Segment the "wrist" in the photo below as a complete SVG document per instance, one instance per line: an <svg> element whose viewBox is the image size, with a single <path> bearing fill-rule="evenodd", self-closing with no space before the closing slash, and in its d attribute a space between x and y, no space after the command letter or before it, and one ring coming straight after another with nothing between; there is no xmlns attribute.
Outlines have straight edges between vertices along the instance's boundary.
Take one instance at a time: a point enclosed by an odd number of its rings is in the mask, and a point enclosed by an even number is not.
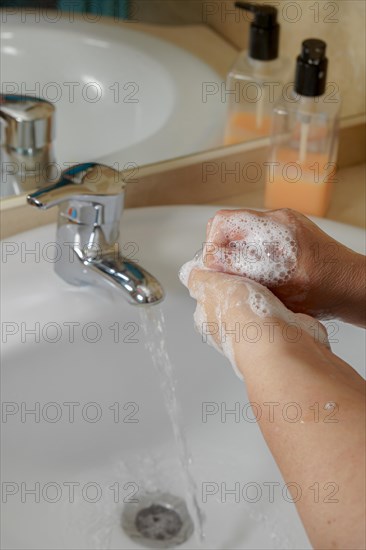
<svg viewBox="0 0 366 550"><path fill-rule="evenodd" d="M329 243L322 248L318 244L316 254L313 247L302 263L301 272L296 275L296 283L287 285L286 292L275 290L276 295L286 304L288 308L297 313L305 313L318 319L326 319L335 318L348 322L365 326L365 257L334 241ZM303 289L303 294L299 293L299 288Z"/></svg>
<svg viewBox="0 0 366 550"><path fill-rule="evenodd" d="M268 367L276 369L278 365L284 365L298 357L309 357L318 356L320 348L325 348L321 343L324 339L324 333L319 329L320 325L314 318L314 325L305 329L303 324L297 320L286 322L277 318L267 318L256 322L251 320L237 330L236 338L232 340L232 349L237 368L245 378L253 373L256 377L262 373L266 372Z"/></svg>

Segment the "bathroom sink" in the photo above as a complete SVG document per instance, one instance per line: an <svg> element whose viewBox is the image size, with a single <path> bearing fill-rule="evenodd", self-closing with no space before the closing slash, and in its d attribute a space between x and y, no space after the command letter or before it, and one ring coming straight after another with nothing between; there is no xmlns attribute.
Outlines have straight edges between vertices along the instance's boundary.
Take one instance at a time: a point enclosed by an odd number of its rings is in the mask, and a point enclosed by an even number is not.
<svg viewBox="0 0 366 550"><path fill-rule="evenodd" d="M2 357L2 482L3 498L2 547L10 549L142 548L127 537L121 527L122 511L144 492L157 490L185 498L185 491L172 434L158 378L145 347L138 308L129 305L115 293L92 287L77 288L68 285L53 273L55 225L48 225L15 236L2 243L1 312L3 334ZM175 368L187 436L193 457L192 472L196 482L198 500L205 516L206 539L201 548L259 549L276 548L306 549L311 547L283 480L248 407L249 400L243 383L237 378L227 360L205 344L194 330L192 319L195 304L177 278L178 268L196 252L204 238L206 221L217 208L207 207L158 207L127 210L123 216L121 238L123 253L140 262L160 280L166 291L166 299L161 306L166 319L168 348ZM328 323L333 350L364 376L365 352L363 330L341 323ZM355 250L364 252L364 235L362 230L324 220L316 220L322 229ZM201 543L194 534L181 548L199 548ZM269 485L274 486L274 500L270 498ZM236 488L239 498L230 492Z"/></svg>
<svg viewBox="0 0 366 550"><path fill-rule="evenodd" d="M220 78L209 66L184 50L157 38L125 27L102 24L71 17L52 22L51 14L37 18L33 15L12 14L4 10L1 28L1 93L36 95L53 102L56 107L56 159L64 170L70 163L99 160L120 168L150 163L189 154L221 144L225 112L225 106L217 93L205 101L203 87L220 83Z"/></svg>

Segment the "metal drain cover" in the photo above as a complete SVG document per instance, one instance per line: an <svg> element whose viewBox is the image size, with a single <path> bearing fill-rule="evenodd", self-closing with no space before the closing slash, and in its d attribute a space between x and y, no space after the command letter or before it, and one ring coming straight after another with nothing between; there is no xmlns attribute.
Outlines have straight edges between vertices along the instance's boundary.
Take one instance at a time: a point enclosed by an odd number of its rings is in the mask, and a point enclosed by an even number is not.
<svg viewBox="0 0 366 550"><path fill-rule="evenodd" d="M122 527L126 534L138 544L142 545L149 548L171 548L179 545L185 542L192 534L194 530L194 526L189 514L186 506L183 500L170 494L152 493L147 493L139 497L139 502L134 504L132 503L126 505L123 511L122 518Z"/></svg>
<svg viewBox="0 0 366 550"><path fill-rule="evenodd" d="M146 538L160 541L169 540L178 535L183 524L179 515L173 510L165 506L158 504L153 504L148 508L142 509L137 515L135 519L135 526L139 533Z"/></svg>

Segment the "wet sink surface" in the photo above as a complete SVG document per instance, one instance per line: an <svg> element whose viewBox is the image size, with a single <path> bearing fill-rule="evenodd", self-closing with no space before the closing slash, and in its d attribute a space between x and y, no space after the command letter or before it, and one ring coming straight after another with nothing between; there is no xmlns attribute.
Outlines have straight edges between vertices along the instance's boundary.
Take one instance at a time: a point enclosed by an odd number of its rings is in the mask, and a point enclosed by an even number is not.
<svg viewBox="0 0 366 550"><path fill-rule="evenodd" d="M3 326L2 375L3 422L2 427L2 479L8 502L3 505L3 547L13 549L140 548L126 537L120 528L122 510L146 490L156 489L185 496L170 426L156 374L146 349L138 311L116 295L97 288L72 288L54 274L53 263L55 227L51 224L8 239L7 256L2 258L1 315ZM168 348L177 371L178 392L183 408L187 434L194 460L192 471L197 483L199 500L206 517L204 548L258 549L273 548L311 548L280 473L265 444L248 406L249 400L244 387L225 359L201 341L193 326L194 303L178 280L177 273L182 263L193 256L204 239L206 222L216 209L208 207L160 207L125 211L122 222L121 243L125 254L138 261L161 281L168 295L162 306L166 320ZM363 330L336 322L332 346L335 352L363 373L365 352ZM322 220L319 224L328 233L358 251L363 251L364 239L362 230ZM197 548L199 544L194 536L180 548ZM270 495L270 485L274 488L274 500Z"/></svg>

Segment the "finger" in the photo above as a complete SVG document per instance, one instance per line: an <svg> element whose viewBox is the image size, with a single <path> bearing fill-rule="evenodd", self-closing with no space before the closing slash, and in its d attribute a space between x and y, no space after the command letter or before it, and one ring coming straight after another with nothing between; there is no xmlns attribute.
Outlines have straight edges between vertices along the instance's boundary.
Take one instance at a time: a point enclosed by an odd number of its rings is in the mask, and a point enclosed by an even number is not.
<svg viewBox="0 0 366 550"><path fill-rule="evenodd" d="M200 269L195 267L191 271L188 278L188 287L190 291L192 297L196 299L202 299L202 290L206 289L214 283L212 282L218 282L219 273L212 272L208 270Z"/></svg>
<svg viewBox="0 0 366 550"><path fill-rule="evenodd" d="M214 303L219 303L226 295L238 290L241 294L246 288L247 284L251 284L253 282L245 280L245 278L221 272L218 272L205 269L193 268L188 279L188 286L191 296L197 300L201 300L205 299L210 300Z"/></svg>
<svg viewBox="0 0 366 550"><path fill-rule="evenodd" d="M235 239L243 238L243 235L233 231L231 231L229 235L227 231L228 230L227 226L233 216L238 215L244 211L241 210L220 210L215 215L215 217L210 219L207 225L206 239L207 239L203 249L203 264L207 267L214 270L231 272L230 269L225 270L225 259L229 257L231 251L228 244Z"/></svg>
<svg viewBox="0 0 366 550"><path fill-rule="evenodd" d="M264 217L267 214L248 209L242 209L240 210L221 210L217 212L210 225L210 230L207 236L207 241L218 246L228 246L231 241L242 240L244 239L247 233L248 227L246 227L249 216L255 223L255 219Z"/></svg>
<svg viewBox="0 0 366 550"><path fill-rule="evenodd" d="M207 236L207 241L211 244L218 246L225 246L232 240L234 240L240 237L237 230L230 226L232 221L238 217L242 211L238 210L221 210L217 212L210 225L210 230Z"/></svg>

